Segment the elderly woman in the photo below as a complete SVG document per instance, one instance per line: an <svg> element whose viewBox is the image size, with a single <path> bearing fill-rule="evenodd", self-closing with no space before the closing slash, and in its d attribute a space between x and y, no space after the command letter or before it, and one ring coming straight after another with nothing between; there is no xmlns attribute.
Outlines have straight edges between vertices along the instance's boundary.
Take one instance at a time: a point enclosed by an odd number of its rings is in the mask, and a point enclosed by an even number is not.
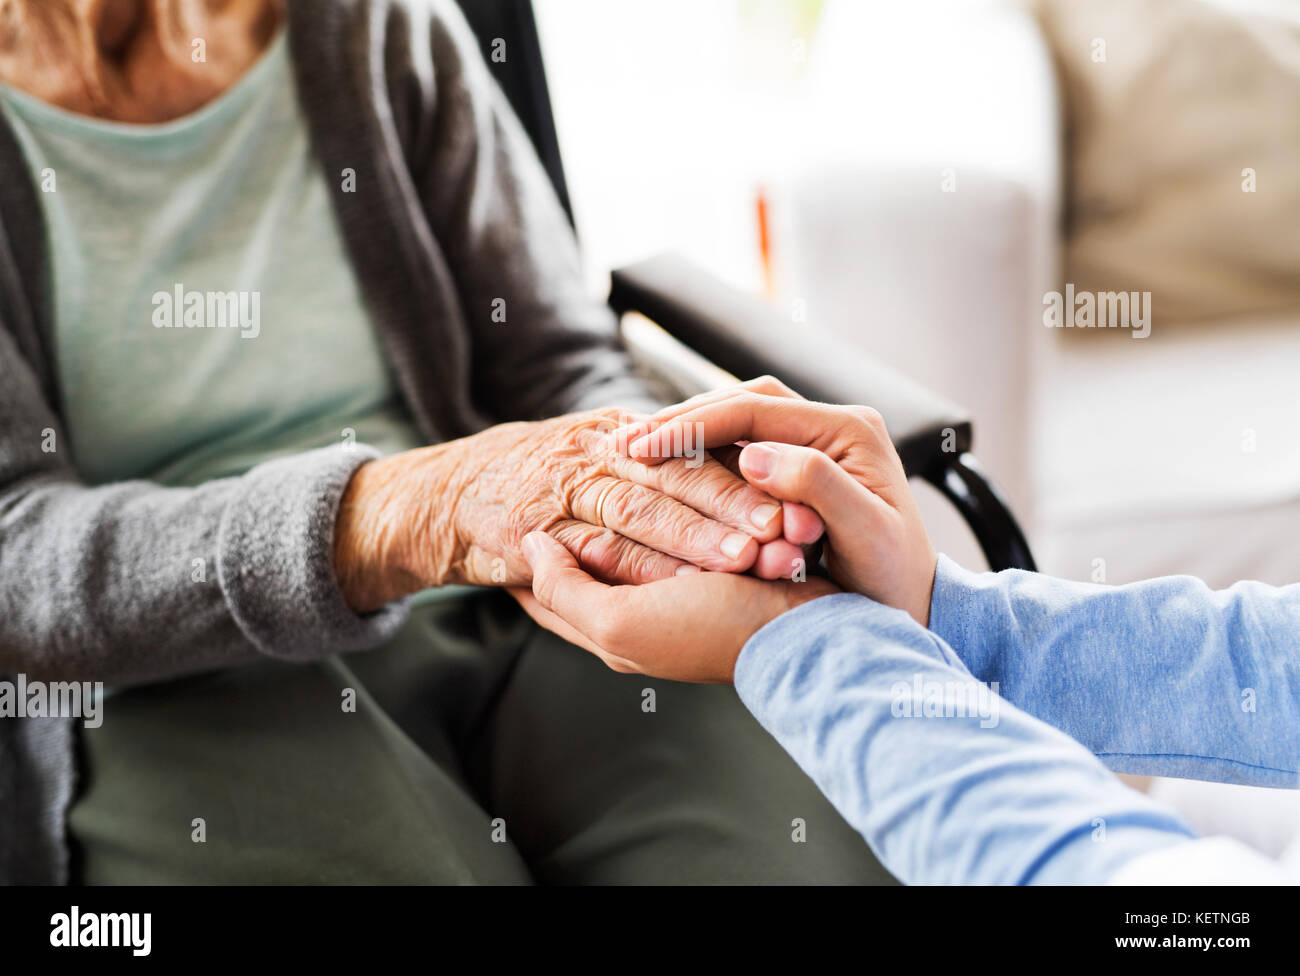
<svg viewBox="0 0 1300 976"><path fill-rule="evenodd" d="M451 0L0 0L0 672L109 684L102 728L81 728L65 719L11 719L0 724L0 879L108 881L868 881L888 878L843 821L724 688L618 677L534 624L499 587L529 583L522 537L545 528L598 577L636 583L701 569L741 571L775 562L807 532L783 525L782 508L713 459L648 468L606 451L600 432L625 413L659 406L633 375L606 309L584 296L573 240L547 182Z"/></svg>

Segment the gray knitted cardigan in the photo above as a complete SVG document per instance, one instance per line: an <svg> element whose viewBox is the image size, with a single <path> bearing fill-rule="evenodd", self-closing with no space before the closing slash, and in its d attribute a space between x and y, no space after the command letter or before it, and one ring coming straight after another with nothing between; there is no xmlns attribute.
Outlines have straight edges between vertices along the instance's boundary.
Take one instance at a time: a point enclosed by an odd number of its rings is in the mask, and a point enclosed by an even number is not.
<svg viewBox="0 0 1300 976"><path fill-rule="evenodd" d="M452 0L289 0L290 48L316 156L323 166L369 313L416 423L431 442L467 435L498 420L536 418L605 404L650 405L621 348L610 311L585 295L575 241L543 171ZM138 481L89 486L79 479L75 444L61 423L45 227L38 192L13 134L0 116L0 676L132 684L235 664L262 655L299 661L377 645L402 624L403 605L359 617L343 601L332 570L333 526L338 500L353 470L373 453L328 448L266 463L243 475L181 490ZM64 815L75 788L74 730L69 719L0 718L0 882L65 881L69 867ZM195 558L209 566L207 583L190 581ZM505 299L506 323L492 320L496 300ZM355 192L344 192L344 170L355 172Z"/></svg>

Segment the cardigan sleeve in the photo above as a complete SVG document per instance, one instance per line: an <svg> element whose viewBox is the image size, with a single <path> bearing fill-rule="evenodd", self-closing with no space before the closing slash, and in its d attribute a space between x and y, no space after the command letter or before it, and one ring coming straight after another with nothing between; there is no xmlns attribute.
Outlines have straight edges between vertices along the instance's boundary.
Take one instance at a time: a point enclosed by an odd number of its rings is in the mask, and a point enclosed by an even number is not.
<svg viewBox="0 0 1300 976"><path fill-rule="evenodd" d="M239 477L211 481L194 488L168 488L144 480L89 486L78 479L64 429L10 333L0 326L0 672L23 672L37 678L131 683L231 664L263 654L297 660L381 644L404 620L405 606L397 603L373 615L358 616L346 604L332 570L333 528L338 502L353 470L373 454L362 448L330 448L270 461Z"/></svg>

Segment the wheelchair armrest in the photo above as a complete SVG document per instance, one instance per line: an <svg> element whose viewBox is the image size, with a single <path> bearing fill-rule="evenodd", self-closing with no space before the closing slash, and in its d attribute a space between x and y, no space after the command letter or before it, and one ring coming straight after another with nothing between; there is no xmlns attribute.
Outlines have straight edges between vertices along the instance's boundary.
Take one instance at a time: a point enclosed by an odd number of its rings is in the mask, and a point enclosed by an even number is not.
<svg viewBox="0 0 1300 976"><path fill-rule="evenodd" d="M785 318L763 299L733 289L678 255L664 254L613 272L609 303L619 313L638 311L719 367L744 379L770 373L807 398L834 403L857 403L872 406L881 413L909 474L930 474L943 467L957 454L970 450L971 420L959 407L861 352L848 341Z"/></svg>

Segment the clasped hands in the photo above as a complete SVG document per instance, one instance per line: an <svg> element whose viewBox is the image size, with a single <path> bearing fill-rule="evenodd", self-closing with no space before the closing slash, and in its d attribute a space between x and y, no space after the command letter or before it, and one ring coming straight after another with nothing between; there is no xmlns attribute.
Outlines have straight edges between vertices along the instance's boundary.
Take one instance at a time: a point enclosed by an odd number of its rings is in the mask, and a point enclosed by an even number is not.
<svg viewBox="0 0 1300 976"><path fill-rule="evenodd" d="M614 670L686 681L730 683L740 651L751 635L774 618L804 602L839 591L858 592L905 611L926 627L937 560L899 459L878 412L868 407L830 405L805 401L771 377L694 398L610 435L621 453L650 467L668 463L683 443L715 449L743 442L735 467L749 485L801 511L811 510L825 527L825 553L831 580L809 575L801 581L719 572L656 581L638 586L610 586L585 571L567 549L545 532L529 533L522 546L533 573L532 589L512 591L537 622L598 656Z"/></svg>
<svg viewBox="0 0 1300 976"><path fill-rule="evenodd" d="M457 583L506 586L539 623L598 655L615 669L691 681L730 681L741 647L763 624L799 604L841 589L863 593L927 622L936 558L880 415L871 409L806 402L770 376L685 401L647 418L629 418L615 410L593 411L539 422L503 424L467 438L371 461L355 470L340 502L334 536L334 567L345 600L362 613L426 587ZM810 575L790 578L808 546L822 539L831 579Z"/></svg>

